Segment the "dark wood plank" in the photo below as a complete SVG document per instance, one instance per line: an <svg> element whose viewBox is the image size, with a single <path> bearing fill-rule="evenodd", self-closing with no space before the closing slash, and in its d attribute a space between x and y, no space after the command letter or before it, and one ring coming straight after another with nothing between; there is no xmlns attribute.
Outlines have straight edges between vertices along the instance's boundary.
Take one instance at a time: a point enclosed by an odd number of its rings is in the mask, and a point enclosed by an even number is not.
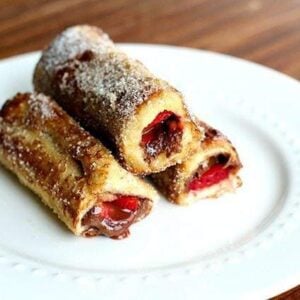
<svg viewBox="0 0 300 300"><path fill-rule="evenodd" d="M226 53L261 63L300 79L300 4L298 0L277 1L273 0L221 0L217 1L203 0L176 0L154 1L121 0L109 1L87 0L55 0L51 1L41 0L21 0L13 1L3 0L0 4L0 58L42 48L58 32L67 26L78 23L90 23L100 26L110 34L114 40L121 42L161 43L187 46L211 50Z"/></svg>
<svg viewBox="0 0 300 300"><path fill-rule="evenodd" d="M272 298L271 300L299 300L300 298L300 285L296 287L279 295Z"/></svg>
<svg viewBox="0 0 300 300"><path fill-rule="evenodd" d="M271 67L294 77L300 80L300 0L220 0L216 1L208 0L168 0L162 1L116 0L112 1L94 0L2 0L0 4L0 58L35 50L43 48L59 31L68 26L80 23L87 23L101 26L116 42L135 42L173 44L211 50L229 54L251 60ZM273 299L300 299L300 286Z"/></svg>

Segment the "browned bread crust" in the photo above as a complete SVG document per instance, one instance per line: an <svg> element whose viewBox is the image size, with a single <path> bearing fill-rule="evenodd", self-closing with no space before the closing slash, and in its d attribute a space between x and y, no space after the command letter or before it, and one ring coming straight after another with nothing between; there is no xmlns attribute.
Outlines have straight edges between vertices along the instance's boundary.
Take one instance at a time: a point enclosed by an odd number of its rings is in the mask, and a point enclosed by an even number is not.
<svg viewBox="0 0 300 300"><path fill-rule="evenodd" d="M96 139L84 130L73 120L52 100L42 94L28 94L17 94L12 100L8 100L0 112L0 162L16 174L22 183L27 186L40 196L42 201L52 209L67 226L77 235L81 235L85 229L81 221L84 215L99 201L110 201L111 195L135 195L146 200L136 220L143 218L150 212L156 194L152 187L123 169L115 160L109 151Z"/></svg>
<svg viewBox="0 0 300 300"><path fill-rule="evenodd" d="M191 139L192 124L186 108L182 100L182 95L166 82L156 77L140 62L130 58L116 47L106 34L96 27L84 25L69 28L58 35L44 52L35 70L34 77L34 85L36 90L53 96L62 106L69 113L85 127L97 135L105 135L112 143L116 149L121 160L129 171L140 174L146 174L160 171L180 161L187 156L189 149L188 145ZM141 135L142 127L151 122L152 114L157 114L165 109L170 109L170 105L181 118L185 124L185 132L183 138L182 146L175 155L164 156L158 163L146 161L142 158L143 154L140 150L139 140L135 137ZM134 151L135 155L131 155Z"/></svg>
<svg viewBox="0 0 300 300"><path fill-rule="evenodd" d="M241 180L238 173L242 166L237 151L227 137L218 130L199 120L195 119L194 121L200 130L204 130L204 139L201 141L195 137L193 147L195 151L189 158L182 163L171 167L160 173L150 175L155 185L164 196L172 202L182 205L188 205L198 199L207 198L215 198L229 191L233 191L242 184ZM229 158L227 164L231 166L230 176L227 180L211 187L205 188L198 192L189 192L187 186L197 168L211 157L217 156L219 154L223 154L228 155Z"/></svg>

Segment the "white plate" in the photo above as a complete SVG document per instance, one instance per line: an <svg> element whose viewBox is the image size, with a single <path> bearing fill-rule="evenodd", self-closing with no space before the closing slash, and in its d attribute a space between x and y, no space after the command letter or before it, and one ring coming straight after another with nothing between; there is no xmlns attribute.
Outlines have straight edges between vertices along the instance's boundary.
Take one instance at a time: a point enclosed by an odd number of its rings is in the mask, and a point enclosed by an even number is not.
<svg viewBox="0 0 300 300"><path fill-rule="evenodd" d="M239 151L244 167L241 174L245 185L235 194L225 196L216 201L201 201L190 207L184 208L173 205L162 199L150 217L133 226L131 238L120 242L104 238L87 239L74 237L40 202L33 194L21 186L13 176L1 167L0 172L0 218L1 222L0 243L0 299L39 299L87 299L242 299L267 298L300 283L300 155L299 136L300 86L297 81L269 69L231 57L197 50L163 46L137 45L122 45L127 52L141 60L155 73L166 79L183 92L192 111L221 130L229 136ZM20 91L31 90L31 75L40 53L32 53L4 60L0 64L0 103Z"/></svg>

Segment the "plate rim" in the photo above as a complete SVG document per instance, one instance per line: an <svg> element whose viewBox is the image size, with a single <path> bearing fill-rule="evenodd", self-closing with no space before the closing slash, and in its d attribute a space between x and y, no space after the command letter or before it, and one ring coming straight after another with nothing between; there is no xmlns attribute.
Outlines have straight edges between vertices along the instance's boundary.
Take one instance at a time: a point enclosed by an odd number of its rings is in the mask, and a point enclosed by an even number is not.
<svg viewBox="0 0 300 300"><path fill-rule="evenodd" d="M121 43L123 44L119 44L119 45L127 47L141 47L139 46L146 47L151 47L160 48L162 47L166 49L192 51L196 53L202 52L204 54L215 55L220 57L221 56L226 58L227 59L229 58L244 63L253 65L253 66L261 68L270 72L274 73L274 72L282 77L284 77L290 81L295 83L299 86L299 82L298 80L278 71L266 66L261 65L257 63L249 61L239 58L225 54L212 52L210 51L185 47L172 46L168 45L151 44L135 43ZM0 65L4 62L8 62L12 60L28 58L29 57L34 57L32 56L37 55L41 52L39 51L35 51L33 52L29 52L22 54L20 54L2 59L0 61ZM284 286L288 288L292 287L292 285L288 283L284 285ZM274 287L270 288L270 293L268 292L269 295L274 292ZM267 293L266 290L265 293Z"/></svg>

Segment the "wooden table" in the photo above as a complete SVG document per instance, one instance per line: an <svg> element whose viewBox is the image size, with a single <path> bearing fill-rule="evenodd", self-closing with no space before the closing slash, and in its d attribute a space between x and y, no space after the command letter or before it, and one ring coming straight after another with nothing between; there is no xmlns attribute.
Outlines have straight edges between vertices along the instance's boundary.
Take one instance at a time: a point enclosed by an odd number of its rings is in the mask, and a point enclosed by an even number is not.
<svg viewBox="0 0 300 300"><path fill-rule="evenodd" d="M39 49L45 45L55 34L68 25L79 23L87 23L99 25L110 34L115 41L173 44L212 50L241 57L261 63L300 79L300 0L181 0L148 1L134 0L117 0L113 1L85 0L53 1L43 0L1 0L0 5L0 58L28 51Z"/></svg>
<svg viewBox="0 0 300 300"><path fill-rule="evenodd" d="M237 56L263 64L300 79L300 0L166 0L162 1L122 0L109 1L91 0L1 0L0 5L0 58L34 50L40 49L50 41L54 35L70 24L87 23L101 26L116 42L135 42L171 44L212 50ZM300 285L298 287L278 297L277 299L300 299Z"/></svg>

